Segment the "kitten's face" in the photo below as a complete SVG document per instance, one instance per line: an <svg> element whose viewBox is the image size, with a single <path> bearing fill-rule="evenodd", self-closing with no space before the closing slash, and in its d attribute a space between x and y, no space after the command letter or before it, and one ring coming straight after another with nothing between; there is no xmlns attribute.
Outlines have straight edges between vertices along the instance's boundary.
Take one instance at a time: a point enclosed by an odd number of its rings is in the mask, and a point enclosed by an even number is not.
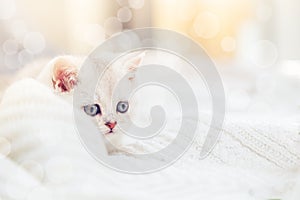
<svg viewBox="0 0 300 200"><path fill-rule="evenodd" d="M88 115L94 118L97 122L98 127L102 133L107 134L105 135L118 133L118 124L124 115L131 115L131 109L136 103L129 99L127 99L120 93L114 93L114 99L112 99L113 92L116 86L121 79L128 73L130 73L129 78L124 79L130 87L134 87L137 77L135 77L135 72L140 64L145 53L143 53L125 61L118 61L111 66L107 70L100 79L96 88L96 93L94 99L94 104L83 105L84 112Z"/></svg>

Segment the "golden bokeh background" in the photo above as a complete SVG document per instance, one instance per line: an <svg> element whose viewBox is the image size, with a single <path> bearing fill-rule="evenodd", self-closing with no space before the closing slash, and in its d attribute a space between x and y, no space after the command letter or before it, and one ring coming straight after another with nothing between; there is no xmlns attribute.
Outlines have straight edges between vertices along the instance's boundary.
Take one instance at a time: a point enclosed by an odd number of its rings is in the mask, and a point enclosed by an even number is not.
<svg viewBox="0 0 300 200"><path fill-rule="evenodd" d="M0 59L0 74L13 73L39 57L51 57L63 54L81 54L85 55L112 35L128 29L146 27L159 27L174 30L189 36L200 44L214 60L222 66L229 66L234 63L240 66L256 68L267 68L276 66L283 61L300 60L300 26L298 20L300 16L300 2L296 0L281 1L277 0L55 0L49 1L27 0L0 0L0 7ZM291 68L293 73L299 73L299 68L293 64Z"/></svg>

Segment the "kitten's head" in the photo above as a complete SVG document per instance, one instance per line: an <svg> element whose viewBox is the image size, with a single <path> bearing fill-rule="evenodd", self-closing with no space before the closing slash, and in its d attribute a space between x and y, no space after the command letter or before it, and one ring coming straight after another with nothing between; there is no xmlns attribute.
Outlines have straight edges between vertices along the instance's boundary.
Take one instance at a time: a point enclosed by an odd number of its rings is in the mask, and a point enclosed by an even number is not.
<svg viewBox="0 0 300 200"><path fill-rule="evenodd" d="M136 73L135 73L138 67L141 63L145 54L144 52L137 55L131 56L116 62L106 70L99 80L97 85L94 99L94 103L85 105L83 107L85 113L90 116L94 118L97 122L98 127L102 133L109 134L116 133L118 129L117 127L119 120L122 120L122 115L131 115L132 110L131 109L136 103L134 100L128 99L122 95L122 92L114 93L114 99L111 99L115 88L118 83L125 75L129 73L129 75L126 79L122 79L130 86L134 87L137 81Z"/></svg>

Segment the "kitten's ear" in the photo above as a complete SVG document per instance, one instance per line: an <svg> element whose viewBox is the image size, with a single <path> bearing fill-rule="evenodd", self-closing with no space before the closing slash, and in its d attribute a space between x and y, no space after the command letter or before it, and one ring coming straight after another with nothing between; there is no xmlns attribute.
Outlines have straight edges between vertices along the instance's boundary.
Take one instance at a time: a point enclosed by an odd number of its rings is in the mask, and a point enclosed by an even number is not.
<svg viewBox="0 0 300 200"><path fill-rule="evenodd" d="M61 92L70 92L75 86L77 82L78 68L77 64L72 56L62 56L55 58L52 62L53 68L53 72L52 81L54 89L55 89Z"/></svg>
<svg viewBox="0 0 300 200"><path fill-rule="evenodd" d="M134 57L130 59L126 62L125 61L125 65L129 71L133 71L136 70L138 66L142 63L143 59L145 56L146 52L143 52Z"/></svg>

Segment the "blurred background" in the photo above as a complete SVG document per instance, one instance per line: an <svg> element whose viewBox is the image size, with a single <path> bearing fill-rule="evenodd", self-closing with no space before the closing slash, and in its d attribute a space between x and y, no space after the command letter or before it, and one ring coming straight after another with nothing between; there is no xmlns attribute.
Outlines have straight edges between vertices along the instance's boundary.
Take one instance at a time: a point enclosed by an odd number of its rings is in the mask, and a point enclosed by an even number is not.
<svg viewBox="0 0 300 200"><path fill-rule="evenodd" d="M189 36L205 48L210 57L214 60L222 76L226 90L228 109L237 112L251 111L288 113L288 111L300 110L299 90L300 74L300 0L294 0L156 0L53 0L49 1L27 0L0 0L0 87L5 88L12 76L29 63L40 58L66 54L87 55L91 50L113 34L129 29L143 27L156 27L165 28L177 31Z"/></svg>

